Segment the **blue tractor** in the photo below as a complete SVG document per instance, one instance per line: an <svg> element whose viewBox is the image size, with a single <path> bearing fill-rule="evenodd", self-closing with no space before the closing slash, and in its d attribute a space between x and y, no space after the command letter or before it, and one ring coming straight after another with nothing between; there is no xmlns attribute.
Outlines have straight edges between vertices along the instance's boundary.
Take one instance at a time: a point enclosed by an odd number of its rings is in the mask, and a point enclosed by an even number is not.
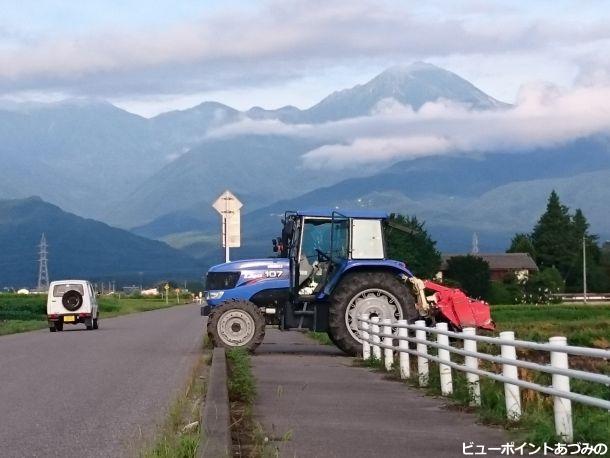
<svg viewBox="0 0 610 458"><path fill-rule="evenodd" d="M356 318L364 314L381 318L414 320L422 318L447 320L455 326L476 325L489 329L493 328L487 304L467 298L462 292L416 278L401 261L387 259L383 232L389 223L386 214L377 212L291 211L285 213L281 237L273 240L273 247L278 257L230 262L211 267L206 276L205 304L201 314L208 317L207 331L214 345L228 347L244 347L252 351L263 341L266 324L277 324L281 330L310 330L327 333L332 341L347 354L357 354L362 348ZM432 296L426 295L426 290L433 292Z"/></svg>

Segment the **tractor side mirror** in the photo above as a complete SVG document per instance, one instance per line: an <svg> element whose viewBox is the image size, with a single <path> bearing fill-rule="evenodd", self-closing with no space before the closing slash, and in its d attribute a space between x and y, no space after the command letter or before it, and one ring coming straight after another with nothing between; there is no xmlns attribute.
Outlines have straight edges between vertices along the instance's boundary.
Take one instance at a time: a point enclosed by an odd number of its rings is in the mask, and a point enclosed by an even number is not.
<svg viewBox="0 0 610 458"><path fill-rule="evenodd" d="M272 239L273 248L273 252L278 252L278 246L277 239L275 238Z"/></svg>

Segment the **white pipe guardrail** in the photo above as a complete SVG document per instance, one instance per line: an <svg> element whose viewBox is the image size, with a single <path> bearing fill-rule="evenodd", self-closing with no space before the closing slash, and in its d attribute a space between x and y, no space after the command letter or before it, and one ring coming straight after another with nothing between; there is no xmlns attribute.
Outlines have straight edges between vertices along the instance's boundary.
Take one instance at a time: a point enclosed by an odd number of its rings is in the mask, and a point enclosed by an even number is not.
<svg viewBox="0 0 610 458"><path fill-rule="evenodd" d="M479 377L483 376L504 383L505 398L508 420L517 421L522 414L520 388L530 389L554 397L555 432L567 442L573 442L573 434L571 400L610 411L610 401L569 391L571 378L594 382L610 386L610 376L586 371L570 369L568 363L568 355L579 355L610 360L610 351L585 347L568 346L566 337L551 337L548 344L515 340L513 331L501 332L499 337L477 336L475 328L464 328L462 332L448 331L446 323L437 323L435 327L427 327L422 319L410 325L406 320L391 321L385 318L380 326L379 318L362 315L358 319L363 345L363 358L381 360L382 350L386 370L391 370L394 362L394 352L398 352L401 378L406 379L410 377L410 355L417 356L417 378L420 386L427 386L429 379L429 360L439 364L440 386L442 395L449 395L453 392L452 369L465 372L470 393L470 404L476 406L481 404ZM550 365L518 360L516 354L516 347L550 352ZM518 367L552 374L552 385L546 386L518 379ZM477 342L500 345L502 355L498 356L477 351ZM503 365L501 374L479 369L479 359ZM464 341L463 349L451 347L449 337ZM464 356L464 365L451 361L451 353ZM428 353L428 347L437 348L437 356ZM436 334L436 341L428 340L427 334ZM416 344L416 349L410 348L409 343ZM415 336L409 334L414 330Z"/></svg>

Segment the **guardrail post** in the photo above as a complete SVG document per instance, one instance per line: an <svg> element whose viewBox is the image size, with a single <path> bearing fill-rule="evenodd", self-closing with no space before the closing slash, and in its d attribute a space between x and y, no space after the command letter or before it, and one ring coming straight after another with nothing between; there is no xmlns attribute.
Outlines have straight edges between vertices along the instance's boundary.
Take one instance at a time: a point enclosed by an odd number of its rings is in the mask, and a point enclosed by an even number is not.
<svg viewBox="0 0 610 458"><path fill-rule="evenodd" d="M453 390L452 381L452 374L450 366L441 363L439 366L440 382L441 394L445 396L452 394ZM450 351L448 350L438 348L438 356L441 361L450 361ZM439 333L437 335L437 343L440 345L449 346L449 336ZM447 331L448 329L447 323L436 323L436 329L442 331Z"/></svg>
<svg viewBox="0 0 610 458"><path fill-rule="evenodd" d="M571 400L555 396L554 399L554 413L556 434L569 444L573 441L573 432L572 417ZM561 369L568 369L568 354L564 352L550 351L550 358L551 366ZM556 374L552 374L552 388L570 393L570 380L568 376ZM550 345L567 346L567 337L557 336L549 339Z"/></svg>
<svg viewBox="0 0 610 458"><path fill-rule="evenodd" d="M410 362L409 353L405 352L407 351L409 346L409 342L405 339L408 337L408 332L409 330L405 327L398 327L398 341L399 351L400 375L401 379L408 379L410 376ZM404 320L400 320L396 323L400 326L406 326L408 321Z"/></svg>
<svg viewBox="0 0 610 458"><path fill-rule="evenodd" d="M384 359L385 367L386 371L391 371L393 363L393 349L384 348ZM383 327L383 334L390 335L392 334L391 319L382 319ZM393 346L393 337L383 337L383 344L387 346Z"/></svg>
<svg viewBox="0 0 610 458"><path fill-rule="evenodd" d="M361 328L363 343L363 359L366 360L370 359L371 355L370 343L368 341L369 337L368 328L369 330L369 325L367 322L361 321ZM360 320L369 320L368 314L365 313L360 316Z"/></svg>
<svg viewBox="0 0 610 458"><path fill-rule="evenodd" d="M372 347L373 357L378 360L381 360L381 349L379 345L380 341L379 333L380 329L378 323L380 319L376 316L371 318L371 320L374 324L371 326L372 340L373 342Z"/></svg>
<svg viewBox="0 0 610 458"><path fill-rule="evenodd" d="M470 397L470 406L481 406L481 400L479 375L470 372L466 372L466 376ZM464 350L477 353L477 344L475 340L468 339L464 336ZM465 367L471 369L478 369L478 358L471 356L465 356ZM463 333L465 336L476 335L476 329L473 327L467 327L463 329Z"/></svg>
<svg viewBox="0 0 610 458"><path fill-rule="evenodd" d="M418 356L418 377L420 386L427 386L429 377L428 359L423 356ZM421 340L427 340L427 335L425 330L416 330L416 339ZM427 354L427 345L424 343L417 343L417 352L423 354ZM419 320L415 322L415 326L422 327L426 326L425 320Z"/></svg>
<svg viewBox="0 0 610 458"><path fill-rule="evenodd" d="M520 390L518 386L508 383L504 383L505 393L505 398L507 414L508 419L512 421L520 420L521 414L521 405ZM502 372L504 376L511 379L518 380L518 369L516 366L509 364L503 364ZM501 345L501 356L507 359L516 360L516 348L512 345ZM500 332L500 339L505 340L514 340L514 332L510 331Z"/></svg>

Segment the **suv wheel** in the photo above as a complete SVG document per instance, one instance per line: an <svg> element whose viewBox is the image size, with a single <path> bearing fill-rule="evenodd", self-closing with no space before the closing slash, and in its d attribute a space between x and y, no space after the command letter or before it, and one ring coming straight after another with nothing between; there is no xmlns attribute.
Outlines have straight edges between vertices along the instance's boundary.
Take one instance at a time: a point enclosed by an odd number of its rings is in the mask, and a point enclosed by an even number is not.
<svg viewBox="0 0 610 458"><path fill-rule="evenodd" d="M83 296L78 291L74 290L68 290L62 297L62 304L65 309L71 312L78 310L83 304Z"/></svg>

